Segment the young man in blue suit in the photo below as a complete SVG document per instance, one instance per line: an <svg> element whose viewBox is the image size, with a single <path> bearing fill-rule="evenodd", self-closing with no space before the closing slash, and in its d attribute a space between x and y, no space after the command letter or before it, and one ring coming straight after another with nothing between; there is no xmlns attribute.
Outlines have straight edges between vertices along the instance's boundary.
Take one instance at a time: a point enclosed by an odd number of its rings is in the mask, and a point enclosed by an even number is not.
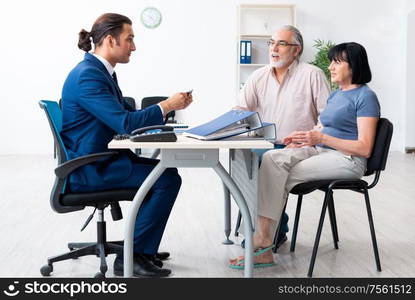
<svg viewBox="0 0 415 300"><path fill-rule="evenodd" d="M114 70L117 63L128 63L132 51L135 51L134 36L131 20L125 16L109 13L101 16L96 20L90 32L83 30L79 33L78 47L86 52L84 59L69 74L64 84L62 95L63 124L61 134L70 159L89 154L108 151L107 145L115 134L125 134L141 127L164 124L163 117L172 110L184 109L193 101L190 93L177 93L156 105L137 111L131 108L123 99ZM164 277L169 275L171 271L163 268L160 259L167 258L169 254L157 252L167 221L181 185L181 180L176 168L169 168L162 175L149 192L138 213L134 235L134 275L148 277ZM118 157L85 166L70 177L70 189L75 192L82 192L120 188L138 188L159 161L151 159L139 158L130 151L120 150ZM117 256L114 263L114 274L123 275L123 257ZM92 48L91 42L94 42L94 53L88 53Z"/></svg>

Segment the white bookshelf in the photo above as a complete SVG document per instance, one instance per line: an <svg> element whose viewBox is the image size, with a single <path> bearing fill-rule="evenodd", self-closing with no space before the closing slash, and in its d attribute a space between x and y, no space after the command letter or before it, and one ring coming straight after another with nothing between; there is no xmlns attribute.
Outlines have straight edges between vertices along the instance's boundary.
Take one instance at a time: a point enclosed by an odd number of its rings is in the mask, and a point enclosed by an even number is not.
<svg viewBox="0 0 415 300"><path fill-rule="evenodd" d="M251 73L257 69L268 64L269 62L268 49L267 42L271 37L274 31L282 25L295 25L295 5L247 5L239 5L237 9L238 30L237 37L237 92L241 88ZM240 40L247 40L252 42L251 55L251 64L240 64Z"/></svg>

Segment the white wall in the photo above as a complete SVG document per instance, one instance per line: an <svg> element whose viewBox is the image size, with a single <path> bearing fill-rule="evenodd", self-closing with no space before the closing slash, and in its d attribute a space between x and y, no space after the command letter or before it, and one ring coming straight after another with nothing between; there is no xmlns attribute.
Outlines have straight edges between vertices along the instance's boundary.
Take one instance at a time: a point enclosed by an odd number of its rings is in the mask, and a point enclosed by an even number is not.
<svg viewBox="0 0 415 300"><path fill-rule="evenodd" d="M414 55L415 51L415 1L407 0L408 4L407 11L409 11L407 18L407 30L406 37L407 35L406 59L407 57L406 66L406 126L405 130L406 134L405 146L409 148L415 148L415 81L415 59Z"/></svg>
<svg viewBox="0 0 415 300"><path fill-rule="evenodd" d="M146 0L140 1L126 0L112 1L106 0L38 1L11 0L0 2L0 16L1 40L0 55L2 62L0 69L1 95L0 126L0 154L17 153L52 153L52 139L43 112L38 108L37 101L41 99L59 99L62 85L68 72L83 57L83 52L77 48L77 34L82 27L89 30L96 17L105 12L115 12L128 15L134 23L137 51L132 55L130 64L117 66L116 70L124 94L138 99L150 95L169 95L179 90L194 89L194 102L187 110L180 113L179 119L196 124L210 119L232 107L236 91L236 6L241 3L275 4L284 3L297 5L297 24L305 38L304 60L310 60L314 52L312 45L314 39L330 39L336 42L354 41L362 43L367 48L373 73L372 87L378 94L382 107L382 114L392 120L395 126L392 149L402 150L405 144L406 96L406 29L407 3L403 0L388 1L372 0L351 0L347 1L325 0L260 1L216 0ZM164 16L161 26L154 30L145 29L139 22L140 11L147 6L157 6Z"/></svg>

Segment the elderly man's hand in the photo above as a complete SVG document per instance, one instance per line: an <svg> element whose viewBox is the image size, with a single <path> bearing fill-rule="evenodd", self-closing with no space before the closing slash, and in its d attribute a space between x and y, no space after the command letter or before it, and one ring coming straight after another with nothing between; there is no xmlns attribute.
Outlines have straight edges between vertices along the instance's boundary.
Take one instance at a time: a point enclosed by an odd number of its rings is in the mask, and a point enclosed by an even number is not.
<svg viewBox="0 0 415 300"><path fill-rule="evenodd" d="M322 143L323 134L319 131L313 130L309 131L296 131L292 133L288 136L283 139L283 143L287 145L287 147L292 148L296 148L306 146L314 146L314 145Z"/></svg>
<svg viewBox="0 0 415 300"><path fill-rule="evenodd" d="M319 131L312 130L310 131L296 131L291 134L282 140L286 144L298 144L302 146L314 146L314 145L322 143L323 134Z"/></svg>

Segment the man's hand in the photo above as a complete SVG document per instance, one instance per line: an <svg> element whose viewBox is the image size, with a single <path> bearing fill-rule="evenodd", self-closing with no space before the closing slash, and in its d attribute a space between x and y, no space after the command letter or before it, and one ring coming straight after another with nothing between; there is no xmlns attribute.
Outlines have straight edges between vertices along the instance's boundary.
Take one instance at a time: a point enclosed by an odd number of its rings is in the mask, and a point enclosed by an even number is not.
<svg viewBox="0 0 415 300"><path fill-rule="evenodd" d="M180 110L185 108L191 104L193 100L192 95L192 93L176 93L167 99L159 103L162 107L165 114L169 113L171 111L176 110Z"/></svg>
<svg viewBox="0 0 415 300"><path fill-rule="evenodd" d="M310 131L296 131L292 133L288 136L283 139L283 143L287 145L291 145L290 148L294 148L306 146L314 146L314 145L322 143L323 134L319 131L312 130Z"/></svg>
<svg viewBox="0 0 415 300"><path fill-rule="evenodd" d="M300 148L304 146L301 144L290 143L284 148Z"/></svg>

